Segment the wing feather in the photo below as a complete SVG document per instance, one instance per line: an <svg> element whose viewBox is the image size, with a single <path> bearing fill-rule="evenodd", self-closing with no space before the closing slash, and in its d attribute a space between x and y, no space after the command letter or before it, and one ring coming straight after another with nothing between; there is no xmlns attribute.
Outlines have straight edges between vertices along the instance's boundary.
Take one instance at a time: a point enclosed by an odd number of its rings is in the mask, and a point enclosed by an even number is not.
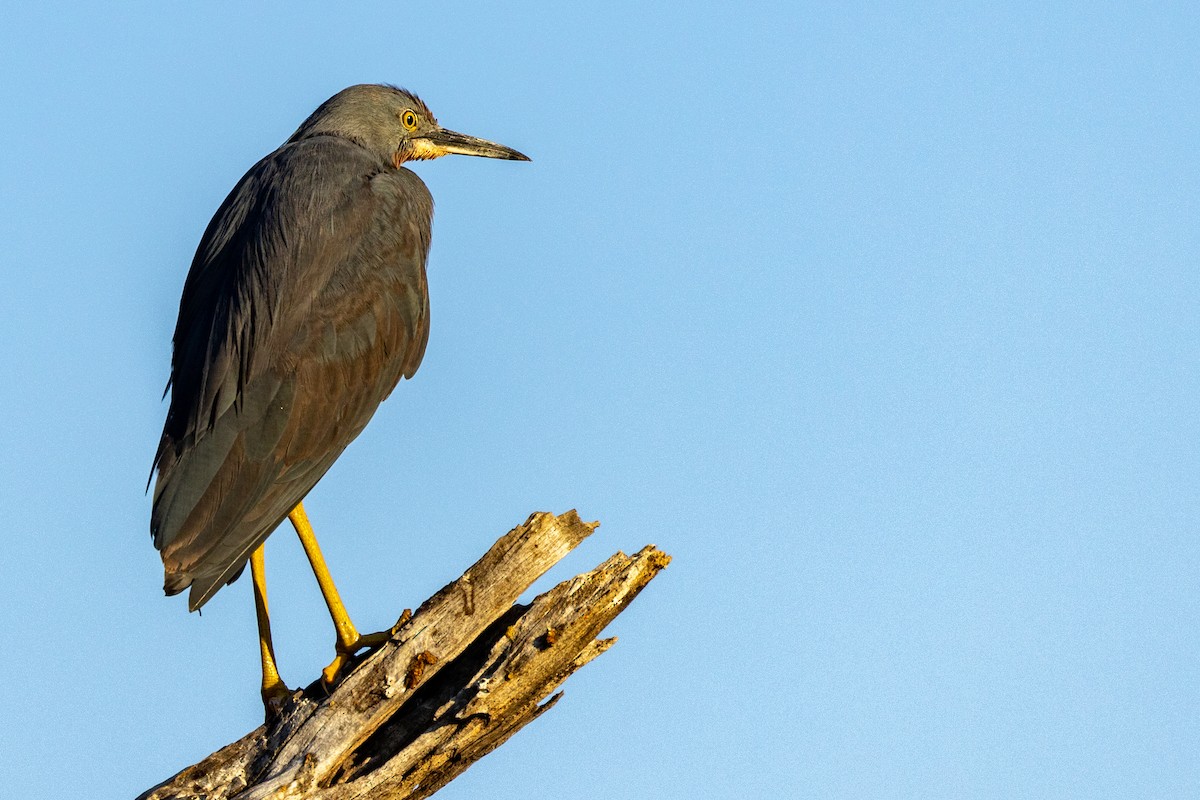
<svg viewBox="0 0 1200 800"><path fill-rule="evenodd" d="M162 552L168 594L191 587L189 606L196 609L241 571L247 558L320 479L402 377L411 377L420 363L428 337L429 309L425 266L430 240L432 199L415 174L379 165L358 144L322 135L284 146L251 169L221 206L202 239L185 285L174 342L170 407L156 459L157 476L151 525L155 544Z"/></svg>

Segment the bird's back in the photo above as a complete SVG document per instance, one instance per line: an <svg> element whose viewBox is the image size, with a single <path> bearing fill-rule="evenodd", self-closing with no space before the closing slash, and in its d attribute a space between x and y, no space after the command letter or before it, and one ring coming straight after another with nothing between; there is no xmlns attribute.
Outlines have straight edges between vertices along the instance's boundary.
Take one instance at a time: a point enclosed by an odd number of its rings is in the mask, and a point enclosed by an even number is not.
<svg viewBox="0 0 1200 800"><path fill-rule="evenodd" d="M384 164L353 142L337 136L317 136L287 144L252 168L223 203L204 234L185 284L174 340L170 408L156 459L157 476L151 525L155 545L163 552L166 591L172 595L190 587L189 607L196 609L241 571L249 555L311 489L364 426L401 377L411 377L420 363L428 336L429 312L425 265L430 241L432 199L416 174Z"/></svg>

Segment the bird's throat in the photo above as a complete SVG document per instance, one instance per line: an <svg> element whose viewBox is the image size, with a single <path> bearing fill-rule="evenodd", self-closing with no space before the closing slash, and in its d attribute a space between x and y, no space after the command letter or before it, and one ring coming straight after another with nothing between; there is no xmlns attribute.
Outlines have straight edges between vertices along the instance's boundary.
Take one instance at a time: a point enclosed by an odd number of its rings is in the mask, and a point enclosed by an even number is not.
<svg viewBox="0 0 1200 800"><path fill-rule="evenodd" d="M429 160L446 155L446 150L428 139L417 138L402 142L400 146L393 155L393 163L398 169L403 163L411 161Z"/></svg>

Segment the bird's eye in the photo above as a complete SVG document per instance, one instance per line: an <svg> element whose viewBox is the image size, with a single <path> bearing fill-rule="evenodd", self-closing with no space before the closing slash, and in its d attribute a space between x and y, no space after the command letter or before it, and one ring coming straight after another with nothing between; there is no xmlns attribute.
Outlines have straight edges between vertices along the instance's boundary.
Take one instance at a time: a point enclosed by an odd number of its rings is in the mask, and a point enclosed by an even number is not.
<svg viewBox="0 0 1200 800"><path fill-rule="evenodd" d="M417 125L417 119L415 113L411 111L405 111L402 116L402 123L408 130L414 130Z"/></svg>

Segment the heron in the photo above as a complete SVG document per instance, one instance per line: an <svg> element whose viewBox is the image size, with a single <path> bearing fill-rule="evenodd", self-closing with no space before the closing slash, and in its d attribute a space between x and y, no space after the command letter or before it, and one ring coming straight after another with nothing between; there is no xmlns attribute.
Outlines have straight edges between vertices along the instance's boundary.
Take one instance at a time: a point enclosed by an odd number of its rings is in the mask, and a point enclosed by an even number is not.
<svg viewBox="0 0 1200 800"><path fill-rule="evenodd" d="M405 163L456 154L529 162L528 157L510 147L443 128L416 94L393 86L364 84L343 89L318 107L282 145L251 167L221 204L203 234L185 280L173 339L167 415L151 471L155 482L150 529L164 566L164 592L170 596L188 590L188 611L198 610L250 564L262 668L261 696L269 712L292 694L279 675L270 630L263 548L266 538L287 518L295 528L333 621L336 639L334 660L322 670L322 683L332 687L354 654L387 641L390 631L361 635L347 614L323 558L302 501L403 378L412 378L422 361L430 329L426 268L434 203L426 185Z"/></svg>

